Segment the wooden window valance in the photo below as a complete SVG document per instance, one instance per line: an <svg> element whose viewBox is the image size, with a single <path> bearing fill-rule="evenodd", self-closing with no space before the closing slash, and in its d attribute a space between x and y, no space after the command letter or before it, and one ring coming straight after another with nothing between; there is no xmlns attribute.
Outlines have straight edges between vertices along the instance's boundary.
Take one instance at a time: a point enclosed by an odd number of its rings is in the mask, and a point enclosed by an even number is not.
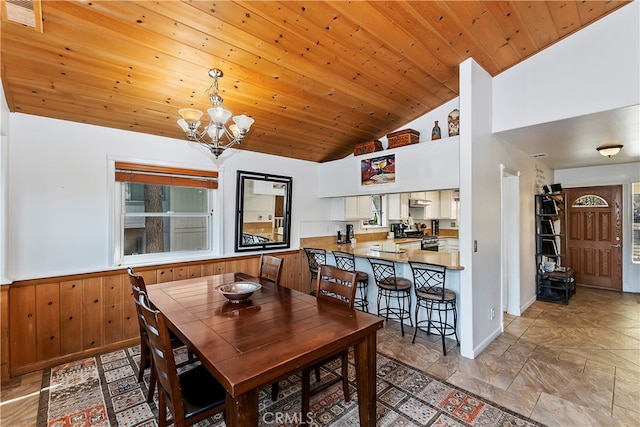
<svg viewBox="0 0 640 427"><path fill-rule="evenodd" d="M121 162L115 162L115 175L116 181L159 185L163 185L217 189L218 187L218 172L168 167Z"/></svg>

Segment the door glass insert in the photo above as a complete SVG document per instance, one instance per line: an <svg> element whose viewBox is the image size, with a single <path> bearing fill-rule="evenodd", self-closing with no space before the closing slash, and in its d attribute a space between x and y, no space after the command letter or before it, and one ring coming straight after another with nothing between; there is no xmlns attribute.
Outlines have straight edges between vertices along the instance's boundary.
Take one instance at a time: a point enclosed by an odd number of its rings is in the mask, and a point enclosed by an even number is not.
<svg viewBox="0 0 640 427"><path fill-rule="evenodd" d="M601 197L596 195L583 195L575 200L572 207L608 207L607 201Z"/></svg>

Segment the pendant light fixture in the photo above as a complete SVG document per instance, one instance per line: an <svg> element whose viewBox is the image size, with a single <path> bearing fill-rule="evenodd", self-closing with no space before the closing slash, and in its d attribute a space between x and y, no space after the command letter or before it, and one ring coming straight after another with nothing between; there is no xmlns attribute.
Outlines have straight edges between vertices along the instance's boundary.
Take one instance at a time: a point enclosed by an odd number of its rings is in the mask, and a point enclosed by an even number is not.
<svg viewBox="0 0 640 427"><path fill-rule="evenodd" d="M218 80L223 77L223 72L218 69L210 69L208 75L214 80L210 87L205 91L212 105L207 111L210 117L209 123L201 131L200 126L203 112L193 108L182 108L178 112L182 118L178 120L178 124L186 134L187 139L201 144L209 149L216 159L225 150L236 144L240 144L254 122L254 119L243 114L232 118L234 122L227 129L226 124L233 113L222 106L223 99L219 94Z"/></svg>

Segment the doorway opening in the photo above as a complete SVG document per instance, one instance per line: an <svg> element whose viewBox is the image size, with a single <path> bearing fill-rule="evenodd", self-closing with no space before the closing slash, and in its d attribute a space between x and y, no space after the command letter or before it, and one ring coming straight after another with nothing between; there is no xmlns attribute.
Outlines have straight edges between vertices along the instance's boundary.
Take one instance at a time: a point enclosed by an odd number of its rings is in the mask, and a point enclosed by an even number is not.
<svg viewBox="0 0 640 427"><path fill-rule="evenodd" d="M520 290L520 172L508 169L501 164L501 290L502 296L501 300L502 312L517 316L521 316Z"/></svg>

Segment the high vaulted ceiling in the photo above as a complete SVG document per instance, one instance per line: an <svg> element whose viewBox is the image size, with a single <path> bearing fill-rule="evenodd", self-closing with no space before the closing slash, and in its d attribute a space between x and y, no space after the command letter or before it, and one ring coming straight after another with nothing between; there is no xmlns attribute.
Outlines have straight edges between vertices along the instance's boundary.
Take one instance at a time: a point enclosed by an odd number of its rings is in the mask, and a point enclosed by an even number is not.
<svg viewBox="0 0 640 427"><path fill-rule="evenodd" d="M47 1L42 1L42 31L2 21L2 79L8 105L11 111L176 138L185 138L177 123L179 108L191 106L205 111L210 105L204 91L212 83L206 72L211 68L220 68L225 74L219 83L225 106L235 114L245 113L256 120L241 149L319 162L341 158L353 152L355 144L381 137L459 95L458 65L471 56L493 76L620 7L629 1L308 1Z"/></svg>

